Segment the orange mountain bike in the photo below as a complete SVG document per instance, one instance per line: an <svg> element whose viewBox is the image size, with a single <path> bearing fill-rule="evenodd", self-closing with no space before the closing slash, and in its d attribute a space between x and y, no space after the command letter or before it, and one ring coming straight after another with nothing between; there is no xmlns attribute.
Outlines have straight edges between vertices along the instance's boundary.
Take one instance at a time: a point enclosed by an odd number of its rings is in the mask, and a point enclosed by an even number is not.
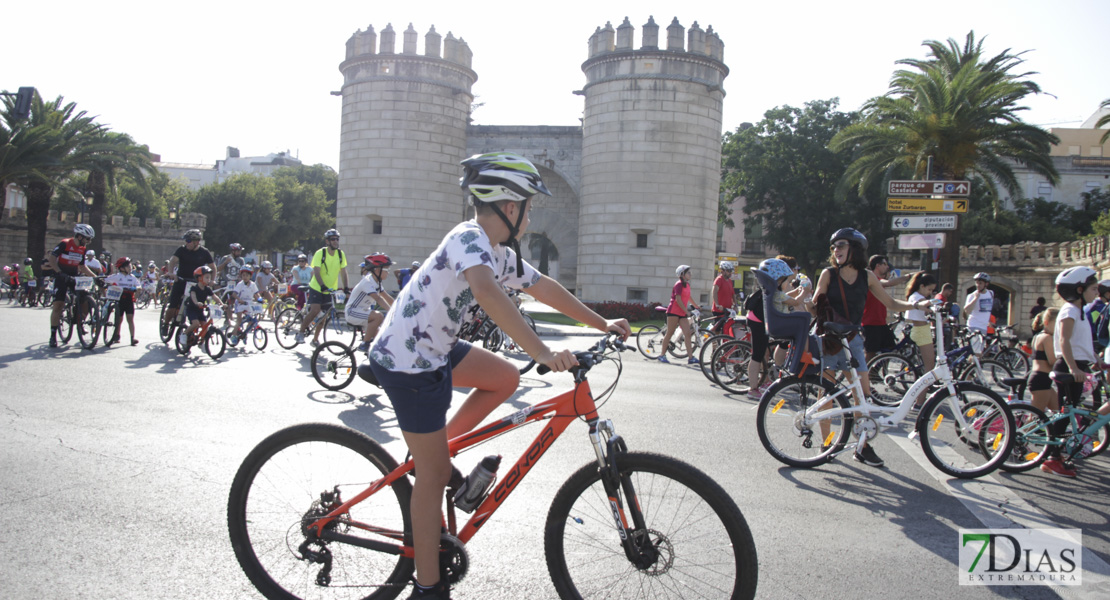
<svg viewBox="0 0 1110 600"><path fill-rule="evenodd" d="M448 442L452 456L528 424L543 423L539 434L516 463L501 469L500 479L489 484L472 515L460 529L456 520L453 485L447 487L441 546L441 574L452 584L462 579L469 569L466 544L488 521L574 419L585 421L597 459L574 472L554 497L544 529L545 555L551 577L560 598L753 598L757 584L757 554L748 525L732 498L706 474L676 459L652 453L630 452L610 421L599 417L597 409L613 392L620 375L619 349L634 349L607 335L588 351L575 353L580 365L573 370L574 389L487 424ZM270 599L396 598L409 583L414 569L409 510L413 461L399 465L383 447L362 433L331 424L302 424L279 431L262 441L244 460L232 483L228 508L229 536L240 565L257 589ZM617 364L617 380L595 400L585 375L594 366L609 359Z"/></svg>

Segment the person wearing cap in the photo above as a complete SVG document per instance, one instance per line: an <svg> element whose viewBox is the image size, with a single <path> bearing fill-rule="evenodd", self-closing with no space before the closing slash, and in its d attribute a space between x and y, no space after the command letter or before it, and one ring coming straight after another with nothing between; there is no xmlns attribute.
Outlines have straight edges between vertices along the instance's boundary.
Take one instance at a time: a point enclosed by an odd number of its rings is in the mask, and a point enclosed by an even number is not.
<svg viewBox="0 0 1110 600"><path fill-rule="evenodd" d="M728 317L728 311L734 307L734 287L731 280L734 269L732 261L722 261L719 266L719 273L713 283L711 294L712 303L711 308L715 318L713 329L714 333L719 333L721 327Z"/></svg>
<svg viewBox="0 0 1110 600"><path fill-rule="evenodd" d="M963 308L964 312L967 316L967 328L986 334L991 325L990 319L994 301L994 293L987 288L991 280L989 274L981 272L973 276L977 288L967 295Z"/></svg>
<svg viewBox="0 0 1110 600"><path fill-rule="evenodd" d="M397 281L400 290L403 290L404 288L410 280L412 276L420 266L420 261L413 261L411 267L412 268L399 269L394 272L395 277Z"/></svg>

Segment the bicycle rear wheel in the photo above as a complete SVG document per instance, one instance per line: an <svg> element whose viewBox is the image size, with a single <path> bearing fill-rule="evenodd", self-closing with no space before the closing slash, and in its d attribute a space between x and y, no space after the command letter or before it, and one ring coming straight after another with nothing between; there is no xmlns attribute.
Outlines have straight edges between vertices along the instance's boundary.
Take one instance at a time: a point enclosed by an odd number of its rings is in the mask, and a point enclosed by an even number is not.
<svg viewBox="0 0 1110 600"><path fill-rule="evenodd" d="M413 571L412 560L401 556L316 537L304 527L398 467L396 462L381 446L360 432L329 424L301 424L276 432L257 445L242 463L232 483L228 501L228 528L233 550L245 574L266 598L297 599L310 598L323 600L357 598L388 600L397 597L408 584ZM403 476L389 487L379 490L324 527L325 531L400 546L410 528L409 509L411 483Z"/></svg>
<svg viewBox="0 0 1110 600"><path fill-rule="evenodd" d="M560 598L629 598L722 597L745 600L754 597L758 580L757 552L747 524L737 505L717 483L694 467L669 457L645 453L628 453L615 456L620 478L615 500L607 490L597 463L587 464L572 475L557 493L549 512L545 529L545 555L551 577ZM638 549L637 563L630 561L614 524L614 501L631 517L627 536Z"/></svg>
<svg viewBox="0 0 1110 600"><path fill-rule="evenodd" d="M872 393L872 401L878 405L890 407L898 405L907 391L916 381L919 377L912 365L905 357L897 353L886 353L875 356L868 364L868 372Z"/></svg>
<svg viewBox="0 0 1110 600"><path fill-rule="evenodd" d="M115 322L115 315L117 303L111 301L108 305L100 309L101 329L101 335L103 342L106 347L115 342L115 337L118 333ZM122 318L120 322L121 328L124 324Z"/></svg>
<svg viewBox="0 0 1110 600"><path fill-rule="evenodd" d="M709 337L701 347L698 356L699 362L703 375L711 382L715 382L712 370L712 357L715 350L724 344L736 340L731 335L719 334Z"/></svg>
<svg viewBox="0 0 1110 600"><path fill-rule="evenodd" d="M956 382L956 396L951 395L947 388L941 388L926 401L919 414L915 427L923 451L930 462L942 472L957 478L975 478L994 472L1010 456L1015 440L1014 416L1003 398L986 387L966 382Z"/></svg>
<svg viewBox="0 0 1110 600"><path fill-rule="evenodd" d="M851 408L846 394L829 398L838 388L824 379L801 379L791 376L776 381L761 398L756 415L757 432L764 447L776 459L792 467L808 468L822 464L830 460L833 454L844 448L852 431L854 419L850 412L826 418L817 418L816 415L840 408Z"/></svg>
<svg viewBox="0 0 1110 600"><path fill-rule="evenodd" d="M337 342L327 342L317 347L313 352L310 363L313 377L324 388L332 391L341 390L350 384L357 372L357 361L354 353L349 347Z"/></svg>
<svg viewBox="0 0 1110 600"><path fill-rule="evenodd" d="M637 334L636 341L637 347L644 356L649 359L657 359L663 354L662 343L664 333L658 325L645 325Z"/></svg>

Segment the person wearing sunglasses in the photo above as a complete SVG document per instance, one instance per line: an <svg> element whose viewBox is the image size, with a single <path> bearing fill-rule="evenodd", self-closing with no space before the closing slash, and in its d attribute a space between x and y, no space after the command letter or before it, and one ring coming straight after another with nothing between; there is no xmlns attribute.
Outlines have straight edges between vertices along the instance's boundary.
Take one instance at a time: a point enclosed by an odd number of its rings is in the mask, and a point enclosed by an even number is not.
<svg viewBox="0 0 1110 600"><path fill-rule="evenodd" d="M830 238L830 266L821 273L814 292L815 305L821 305L825 301L841 322L848 322L857 328L861 327L868 291L889 310L900 312L915 309L926 309L931 300L923 300L915 304L895 299L884 289L878 276L868 268L867 239L863 234L852 228L840 228ZM855 369L860 378L865 396L871 393L863 340L859 334L849 336L849 352L858 365ZM858 461L873 467L881 467L884 463L871 446L867 445L856 450L854 457ZM823 369L845 371L851 368L841 353L823 357Z"/></svg>
<svg viewBox="0 0 1110 600"><path fill-rule="evenodd" d="M332 304L332 291L339 289L350 290L346 269L347 261L343 252L339 247L340 235L337 229L332 228L325 232L324 237L326 242L325 246L316 251L312 259L313 276L310 280L307 296L309 310L295 339L297 343L301 343L308 328L320 311L329 308ZM322 328L315 328L313 346L318 343ZM338 285L342 282L341 289Z"/></svg>
<svg viewBox="0 0 1110 600"><path fill-rule="evenodd" d="M95 238L95 231L89 224L75 224L73 237L61 240L45 257L55 275L55 287L50 324L49 348L58 348L57 336L67 292L76 288L75 277L79 275L94 277L95 273L86 266L86 246Z"/></svg>

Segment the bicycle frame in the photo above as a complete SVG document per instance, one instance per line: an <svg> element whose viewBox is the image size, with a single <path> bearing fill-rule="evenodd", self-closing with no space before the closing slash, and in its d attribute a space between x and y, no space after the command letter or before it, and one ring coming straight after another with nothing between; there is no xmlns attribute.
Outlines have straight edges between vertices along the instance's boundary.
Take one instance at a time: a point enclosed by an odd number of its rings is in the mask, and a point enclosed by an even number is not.
<svg viewBox="0 0 1110 600"><path fill-rule="evenodd" d="M449 441L449 453L453 457L492 438L539 421L549 420L520 458L498 478L496 485L460 530L456 526L453 503L448 505L445 525L450 533L466 544L493 515L572 422L580 417L585 418L589 428L589 436L601 468L607 468L609 453L617 446L623 447L623 441L616 433L611 421L600 419L588 381L576 374L574 389L523 409ZM373 540L334 531L326 528L329 523L349 512L351 508L410 473L415 465L411 459L377 481L321 518L307 525L304 529L314 531L317 537L410 558L414 557L412 546ZM366 523L346 523L354 528L403 542L405 532L385 529ZM614 520L622 541L627 541L628 518L623 507L611 496Z"/></svg>

